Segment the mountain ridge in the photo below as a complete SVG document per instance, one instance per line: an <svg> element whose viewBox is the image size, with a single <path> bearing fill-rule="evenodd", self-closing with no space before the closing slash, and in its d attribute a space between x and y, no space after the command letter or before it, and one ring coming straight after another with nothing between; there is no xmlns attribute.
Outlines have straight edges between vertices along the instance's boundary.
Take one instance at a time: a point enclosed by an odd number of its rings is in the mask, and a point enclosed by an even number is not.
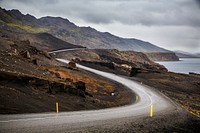
<svg viewBox="0 0 200 133"><path fill-rule="evenodd" d="M29 14L23 15L20 11L15 9L13 10L6 10L1 8L1 12L7 13L13 18L17 19L18 23L24 24L31 27L36 28L43 28L35 32L46 32L60 39L70 43L83 46L92 49L117 49L121 51L129 51L131 50L139 52L162 52L173 53L173 52L157 46L151 43L137 39L133 38L124 38L116 36L108 32L101 32L96 30L96 29L89 27L80 27L71 22L67 19L60 17L49 17L51 16L42 17L38 19L33 16ZM12 19L10 23L14 23L12 21Z"/></svg>

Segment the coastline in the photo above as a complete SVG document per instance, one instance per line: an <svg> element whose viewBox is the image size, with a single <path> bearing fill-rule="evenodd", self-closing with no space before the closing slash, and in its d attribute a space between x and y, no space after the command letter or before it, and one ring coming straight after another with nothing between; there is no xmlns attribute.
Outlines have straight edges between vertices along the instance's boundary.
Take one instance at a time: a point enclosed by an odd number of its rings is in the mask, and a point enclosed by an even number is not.
<svg viewBox="0 0 200 133"><path fill-rule="evenodd" d="M200 74L200 58L180 58L180 60L178 61L158 61L156 62L164 66L169 70L167 71L178 73L185 73L183 74L195 73Z"/></svg>

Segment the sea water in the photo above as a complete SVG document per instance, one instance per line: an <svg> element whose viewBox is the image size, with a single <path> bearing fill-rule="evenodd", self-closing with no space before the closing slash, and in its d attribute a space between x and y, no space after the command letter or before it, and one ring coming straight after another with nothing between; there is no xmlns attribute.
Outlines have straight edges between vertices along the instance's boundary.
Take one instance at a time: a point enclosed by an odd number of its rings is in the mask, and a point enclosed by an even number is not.
<svg viewBox="0 0 200 133"><path fill-rule="evenodd" d="M199 73L200 75L200 58L180 58L180 61L164 61L160 62L162 61L156 62L158 63L165 66L168 70L169 71L179 73L184 73L188 74L190 72Z"/></svg>

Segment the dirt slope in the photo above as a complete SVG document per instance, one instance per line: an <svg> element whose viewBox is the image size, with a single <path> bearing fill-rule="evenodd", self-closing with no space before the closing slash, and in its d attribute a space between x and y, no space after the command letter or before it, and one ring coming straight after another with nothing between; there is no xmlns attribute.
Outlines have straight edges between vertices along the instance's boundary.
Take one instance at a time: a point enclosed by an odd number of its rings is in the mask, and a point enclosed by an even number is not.
<svg viewBox="0 0 200 133"><path fill-rule="evenodd" d="M45 112L55 111L55 102L59 102L59 107L60 111L72 111L76 110L97 109L110 107L128 104L132 102L132 98L133 94L127 91L127 89L121 85L116 83L109 80L105 81L105 79L103 78L87 72L76 68L76 66L72 67L68 65L64 64L58 62L53 58L45 51L43 51L31 44L29 40L19 40L8 36L2 35L0 42L0 80L0 92L1 94L0 99L1 103L0 108L0 113L6 114L7 113L22 113ZM119 95L113 97L110 93L118 91Z"/></svg>

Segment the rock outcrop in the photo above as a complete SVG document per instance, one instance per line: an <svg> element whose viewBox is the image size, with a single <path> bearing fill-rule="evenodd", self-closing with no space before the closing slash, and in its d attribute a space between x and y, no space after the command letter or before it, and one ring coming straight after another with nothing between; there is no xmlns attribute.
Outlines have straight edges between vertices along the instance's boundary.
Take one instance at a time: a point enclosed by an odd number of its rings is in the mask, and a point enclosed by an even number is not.
<svg viewBox="0 0 200 133"><path fill-rule="evenodd" d="M70 61L67 65L68 68L74 70L72 69L76 69L76 63L72 61Z"/></svg>
<svg viewBox="0 0 200 133"><path fill-rule="evenodd" d="M179 61L179 59L177 55L175 53L171 52L152 52L150 53L145 53L150 60L155 61Z"/></svg>
<svg viewBox="0 0 200 133"><path fill-rule="evenodd" d="M78 64L79 63L98 69L98 68L104 71L108 70L120 72L118 73L122 74L129 75L133 76L135 72L134 73L135 70L133 69L137 69L141 70L141 72L151 71L152 72L167 71L167 69L163 66L156 63L152 61L144 54L140 52L130 51L119 51L115 49L108 49L110 50L100 49L96 50L84 49L86 50L74 51L70 51L63 53L58 53L56 56L60 58L65 58L69 60L76 58L80 59L78 60Z"/></svg>
<svg viewBox="0 0 200 133"><path fill-rule="evenodd" d="M47 93L53 94L58 93L66 93L75 95L83 97L86 97L86 89L85 83L81 81L75 82L74 83L70 81L66 81L65 83L56 81L53 81L46 79L35 77L31 77L27 75L23 75L19 74L17 75L14 73L12 73L4 71L0 71L0 79L5 82L11 80L13 81L11 82L17 82L22 83L27 86L33 87L35 89L42 90L46 92Z"/></svg>
<svg viewBox="0 0 200 133"><path fill-rule="evenodd" d="M24 58L31 59L31 55L30 55L29 51L22 51L21 50L20 55L24 57Z"/></svg>

